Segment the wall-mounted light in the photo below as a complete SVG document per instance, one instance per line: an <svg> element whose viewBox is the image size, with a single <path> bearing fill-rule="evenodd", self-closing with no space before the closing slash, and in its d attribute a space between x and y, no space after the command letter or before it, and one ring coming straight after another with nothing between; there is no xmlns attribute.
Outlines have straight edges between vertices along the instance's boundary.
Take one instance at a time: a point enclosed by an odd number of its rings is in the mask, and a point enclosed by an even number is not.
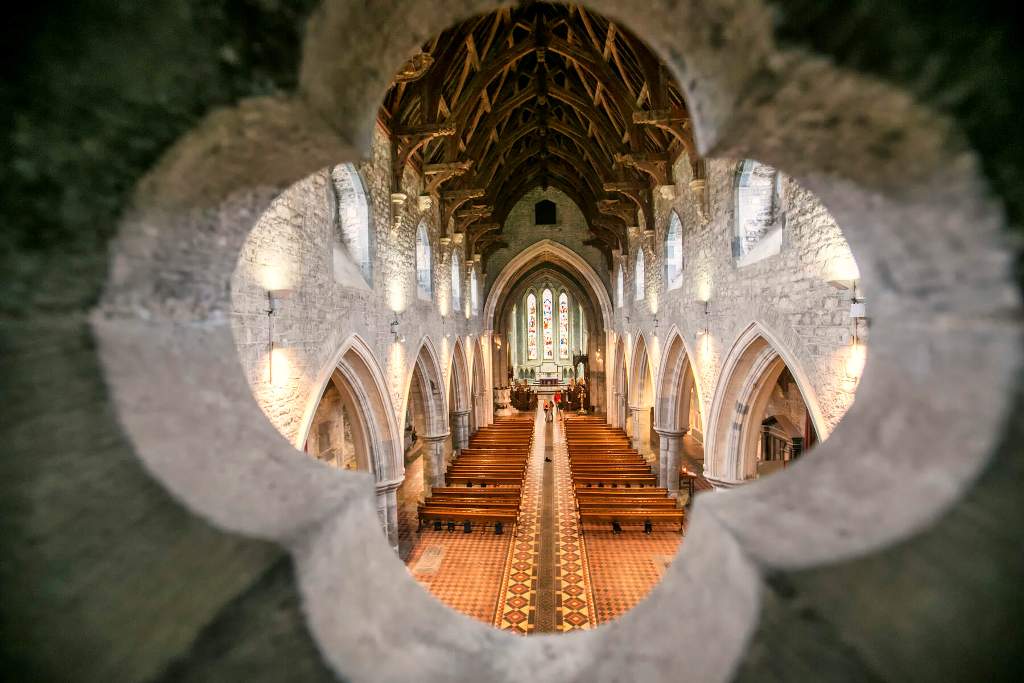
<svg viewBox="0 0 1024 683"><path fill-rule="evenodd" d="M655 315L653 319L653 326L655 330L657 330L659 325L659 320L657 316Z"/></svg>
<svg viewBox="0 0 1024 683"><path fill-rule="evenodd" d="M266 312L268 316L268 382L273 384L273 369L275 364L274 355L275 344L273 338L273 317L280 309L281 301L292 296L294 290L288 289L273 289L267 291L268 305ZM286 345L283 343L277 346L281 346Z"/></svg>
<svg viewBox="0 0 1024 683"><path fill-rule="evenodd" d="M866 350L860 339L859 328L860 321L866 319L866 306L863 299L857 297L856 282L854 279L851 285L852 293L850 311L850 317L853 321L853 331L851 339L851 345L847 355L845 366L847 377L851 379L856 379L860 377L866 360Z"/></svg>
<svg viewBox="0 0 1024 683"><path fill-rule="evenodd" d="M697 333L702 336L707 336L709 333L710 309L710 300L704 300L703 303L704 323L702 328Z"/></svg>
<svg viewBox="0 0 1024 683"><path fill-rule="evenodd" d="M866 349L855 334L851 340L851 344L848 350L845 366L846 374L849 379L855 379L859 378L863 370L866 359Z"/></svg>
<svg viewBox="0 0 1024 683"><path fill-rule="evenodd" d="M394 320L389 323L392 336L395 343L405 343L405 335L399 331L400 320L396 311Z"/></svg>

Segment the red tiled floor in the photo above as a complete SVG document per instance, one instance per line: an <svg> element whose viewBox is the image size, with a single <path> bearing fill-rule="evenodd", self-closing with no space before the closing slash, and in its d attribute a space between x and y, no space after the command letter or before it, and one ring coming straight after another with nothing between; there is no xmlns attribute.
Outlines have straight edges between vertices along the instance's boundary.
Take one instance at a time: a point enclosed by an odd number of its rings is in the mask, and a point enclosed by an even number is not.
<svg viewBox="0 0 1024 683"><path fill-rule="evenodd" d="M643 599L660 579L664 571L665 562L674 556L683 537L676 531L656 531L648 535L639 530L626 528L621 534L587 528L584 536L590 568L590 573L598 623L603 623L617 617L630 609Z"/></svg>

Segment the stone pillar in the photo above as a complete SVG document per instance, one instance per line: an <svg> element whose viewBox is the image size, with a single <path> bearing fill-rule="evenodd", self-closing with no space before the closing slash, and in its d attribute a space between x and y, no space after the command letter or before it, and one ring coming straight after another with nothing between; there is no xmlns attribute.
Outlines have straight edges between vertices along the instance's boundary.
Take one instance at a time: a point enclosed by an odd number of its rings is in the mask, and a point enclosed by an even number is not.
<svg viewBox="0 0 1024 683"><path fill-rule="evenodd" d="M633 448L639 451L641 447L642 440L640 420L641 408L636 406L629 406L629 413L632 420L631 434L630 437Z"/></svg>
<svg viewBox="0 0 1024 683"><path fill-rule="evenodd" d="M403 479L381 482L375 484L378 514L384 531L390 545L397 555L399 548L398 511L397 496L397 489L402 485Z"/></svg>
<svg viewBox="0 0 1024 683"><path fill-rule="evenodd" d="M429 498L431 487L445 486L445 475L447 468L447 464L445 460L445 443L450 434L444 433L436 435L421 437L424 443L423 448L423 456L424 496Z"/></svg>
<svg viewBox="0 0 1024 683"><path fill-rule="evenodd" d="M455 430L454 439L454 446L455 450L460 451L468 446L469 440L469 409L454 412L454 426Z"/></svg>
<svg viewBox="0 0 1024 683"><path fill-rule="evenodd" d="M665 430L655 428L656 432L659 436L660 445L659 452L659 485L668 489L668 495L673 498L678 497L679 481L679 474L681 463L683 438L687 431Z"/></svg>

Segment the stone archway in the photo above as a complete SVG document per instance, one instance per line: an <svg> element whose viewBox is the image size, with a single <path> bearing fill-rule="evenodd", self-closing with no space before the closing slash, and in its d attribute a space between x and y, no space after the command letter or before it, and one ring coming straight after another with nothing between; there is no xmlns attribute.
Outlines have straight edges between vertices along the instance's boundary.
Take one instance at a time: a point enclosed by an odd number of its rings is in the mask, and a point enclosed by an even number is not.
<svg viewBox="0 0 1024 683"><path fill-rule="evenodd" d="M482 348L482 339L478 338L471 342L473 352L472 356L471 387L471 400L472 404L469 421L470 435L488 424L488 414L485 403L491 396L487 383L487 373L485 365L486 361Z"/></svg>
<svg viewBox="0 0 1024 683"><path fill-rule="evenodd" d="M647 342L643 333L638 333L631 352L627 404L629 412L628 430L633 446L644 456L650 458L652 447L651 433L653 428L650 411L654 404L654 380L652 362L649 354Z"/></svg>
<svg viewBox="0 0 1024 683"><path fill-rule="evenodd" d="M628 411L627 403L628 387L628 378L626 368L625 342L621 336L615 335L615 342L613 360L612 404L608 412L608 421L612 426L625 430Z"/></svg>
<svg viewBox="0 0 1024 683"><path fill-rule="evenodd" d="M705 475L717 485L731 486L756 476L753 457L759 432L760 424L772 388L785 368L792 373L816 433L823 439L829 435L811 385L794 356L763 326L753 323L738 337L725 361L714 395L707 425Z"/></svg>
<svg viewBox="0 0 1024 683"><path fill-rule="evenodd" d="M696 429L698 438L703 439L704 412L702 408L702 393L691 361L692 355L683 336L677 328L673 327L668 334L666 347L661 362L656 387L655 412L655 427L659 440L659 460L660 484L669 489L671 495L678 490L679 478L671 474L679 471L682 454L683 440L687 437L694 438L692 431Z"/></svg>
<svg viewBox="0 0 1024 683"><path fill-rule="evenodd" d="M465 352L463 340L457 337L452 350L449 390L450 422L453 435L453 448L457 451L467 447L470 433L470 416L473 405L471 390L469 369Z"/></svg>

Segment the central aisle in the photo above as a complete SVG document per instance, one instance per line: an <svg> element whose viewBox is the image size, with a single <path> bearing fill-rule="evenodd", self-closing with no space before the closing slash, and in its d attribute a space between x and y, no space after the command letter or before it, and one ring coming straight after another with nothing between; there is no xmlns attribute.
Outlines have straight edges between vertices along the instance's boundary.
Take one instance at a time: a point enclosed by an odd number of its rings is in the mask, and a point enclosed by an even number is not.
<svg viewBox="0 0 1024 683"><path fill-rule="evenodd" d="M495 620L495 627L522 634L566 631L589 628L594 625L592 606L593 601L585 554L579 534L564 436L558 418L545 424L543 408L538 407L535 416L534 441L525 482L519 533L514 543Z"/></svg>

